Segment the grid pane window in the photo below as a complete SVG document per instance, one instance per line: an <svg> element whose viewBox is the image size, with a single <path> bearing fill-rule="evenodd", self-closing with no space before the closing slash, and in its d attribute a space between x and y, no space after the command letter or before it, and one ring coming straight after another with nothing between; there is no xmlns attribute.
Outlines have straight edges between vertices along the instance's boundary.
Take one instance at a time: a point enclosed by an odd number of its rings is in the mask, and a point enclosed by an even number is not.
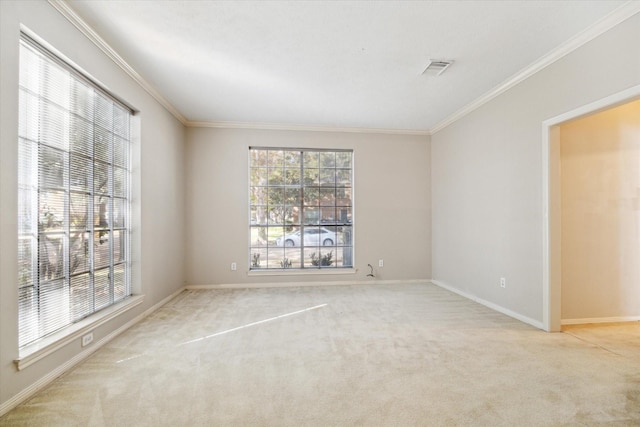
<svg viewBox="0 0 640 427"><path fill-rule="evenodd" d="M352 150L327 150L264 148L251 147L249 151L250 167L249 175L250 221L250 269L308 269L353 267L353 238L352 191L353 187Z"/></svg>
<svg viewBox="0 0 640 427"><path fill-rule="evenodd" d="M20 42L19 155L18 249L19 275L19 347L30 344L130 295L129 238L129 127L131 111L32 40L24 35Z"/></svg>

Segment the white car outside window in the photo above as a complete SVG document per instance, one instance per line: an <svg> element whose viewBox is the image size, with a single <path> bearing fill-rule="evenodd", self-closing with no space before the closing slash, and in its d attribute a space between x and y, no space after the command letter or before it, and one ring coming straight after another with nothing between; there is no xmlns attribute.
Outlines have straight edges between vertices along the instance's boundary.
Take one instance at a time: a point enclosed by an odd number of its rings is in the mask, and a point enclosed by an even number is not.
<svg viewBox="0 0 640 427"><path fill-rule="evenodd" d="M304 228L304 246L334 246L337 242L337 238L336 233L323 227L319 228L315 227ZM296 231L296 232L277 238L275 243L279 246L285 246L292 247L301 245L301 231Z"/></svg>

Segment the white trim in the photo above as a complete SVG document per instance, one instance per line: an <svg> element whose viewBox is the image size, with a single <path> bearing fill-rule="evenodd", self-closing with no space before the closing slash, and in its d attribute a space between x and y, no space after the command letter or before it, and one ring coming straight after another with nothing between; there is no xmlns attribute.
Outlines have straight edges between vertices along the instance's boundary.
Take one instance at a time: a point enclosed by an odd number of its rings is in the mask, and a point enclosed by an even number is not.
<svg viewBox="0 0 640 427"><path fill-rule="evenodd" d="M65 0L47 0L51 5L113 61L117 65L179 121L186 127L198 127L244 129L302 131L352 133L409 135L421 135L428 136L432 133L428 130L392 129L311 126L291 124L244 122L225 122L189 121L157 90L148 82L119 55L92 27L81 18Z"/></svg>
<svg viewBox="0 0 640 427"><path fill-rule="evenodd" d="M93 345L58 367L37 381L21 391L10 399L3 403L0 407L0 416L5 414L32 396L45 387L54 380L79 363L90 355L102 346L107 336Z"/></svg>
<svg viewBox="0 0 640 427"><path fill-rule="evenodd" d="M599 112L640 98L640 85L636 85L620 92L580 107L547 120L542 123L542 216L542 255L543 315L543 330L558 330L561 323L559 309L558 301L552 301L552 295L559 296L560 283L552 283L550 276L550 266L552 254L550 247L550 219L549 215L550 203L550 155L551 131L553 127L565 122L581 117Z"/></svg>
<svg viewBox="0 0 640 427"><path fill-rule="evenodd" d="M100 90L106 95L129 110L131 110L132 116L136 111L136 109L124 99L114 93L96 77L67 56L46 40L42 38L28 27L21 23L20 26L20 31L37 45L39 45L55 57L56 62L60 61L73 70L73 72L81 75L83 79L89 80L91 84Z"/></svg>
<svg viewBox="0 0 640 427"><path fill-rule="evenodd" d="M220 121L216 122L200 121L187 121L184 125L188 127L242 129L267 130L301 131L320 132L352 133L375 134L412 135L417 135L428 136L432 133L428 130L395 129L373 128L338 127L322 126L300 125L293 124L275 123L241 122L230 122Z"/></svg>
<svg viewBox="0 0 640 427"><path fill-rule="evenodd" d="M107 343L133 325L139 320L135 318L93 344L41 378L4 403L0 408L0 416L5 414L20 404L28 399L48 385L57 378L73 368Z"/></svg>
<svg viewBox="0 0 640 427"><path fill-rule="evenodd" d="M377 280L374 278L367 281L329 281L307 282L280 282L250 283L222 284L213 284L187 285L184 289L191 290L204 290L227 289L246 289L269 288L281 288L304 287L339 286L368 285L374 284L379 285L414 284L426 284L430 282L430 279L391 280Z"/></svg>
<svg viewBox="0 0 640 427"><path fill-rule="evenodd" d="M90 26L71 8L65 0L48 0L48 3L56 9L60 13L84 35L92 42L139 85L171 114L184 125L188 122L185 117L165 98L149 83L141 76Z"/></svg>
<svg viewBox="0 0 640 427"><path fill-rule="evenodd" d="M185 126L192 127L274 130L340 132L380 134L420 135L429 136L443 129L548 66L632 16L640 12L640 2L630 1L624 4L582 32L572 38L487 93L459 110L430 129L419 130L310 126L289 124L240 122L225 122L189 121L149 83L141 76L99 35L71 8L65 0L47 0L50 4L132 78L157 101Z"/></svg>
<svg viewBox="0 0 640 427"><path fill-rule="evenodd" d="M138 322L139 321L145 318L166 304L181 293L187 288L181 287L168 296L163 299L145 311L136 318Z"/></svg>
<svg viewBox="0 0 640 427"><path fill-rule="evenodd" d="M635 99L640 98L640 85L636 85L622 91L585 105L542 122L545 127L551 127L574 119L603 111L632 101Z"/></svg>
<svg viewBox="0 0 640 427"><path fill-rule="evenodd" d="M557 61L592 40L629 18L640 12L640 1L629 1L624 4L583 31L570 39L494 88L434 126L430 129L430 133L434 134L448 126L487 103L498 96Z"/></svg>
<svg viewBox="0 0 640 427"><path fill-rule="evenodd" d="M254 269L247 271L247 276L253 277L268 276L283 276L287 277L298 276L312 276L335 275L345 275L356 274L358 270L354 268L324 268L286 269Z"/></svg>
<svg viewBox="0 0 640 427"><path fill-rule="evenodd" d="M549 210L550 200L550 170L550 154L551 126L546 127L543 123L541 152L542 164L542 184L541 188L542 206L542 275L542 299L543 305L542 309L543 329L550 332L552 324L551 315L550 280L550 249L549 245L550 235Z"/></svg>
<svg viewBox="0 0 640 427"><path fill-rule="evenodd" d="M594 318L572 319L563 319L561 322L562 325L595 324L608 323L614 323L633 322L640 321L640 316L626 316L624 317L614 317Z"/></svg>
<svg viewBox="0 0 640 427"><path fill-rule="evenodd" d="M66 362L47 374L0 405L0 417L4 415L17 406L30 398L60 376L64 374L80 363L96 351L101 348L113 339L129 328L145 318L185 290L185 288L181 288L176 291L153 306L93 344Z"/></svg>
<svg viewBox="0 0 640 427"><path fill-rule="evenodd" d="M96 313L92 316L73 324L57 333L55 333L21 349L19 357L13 361L19 371L20 371L46 357L91 331L108 322L123 313L135 307L143 302L144 295L134 295L124 300Z"/></svg>
<svg viewBox="0 0 640 427"><path fill-rule="evenodd" d="M491 309L530 325L539 329L543 329L543 324L539 321L520 314L498 305L456 288L436 280L431 280L430 282L435 285L442 288L457 294L470 300L485 306Z"/></svg>

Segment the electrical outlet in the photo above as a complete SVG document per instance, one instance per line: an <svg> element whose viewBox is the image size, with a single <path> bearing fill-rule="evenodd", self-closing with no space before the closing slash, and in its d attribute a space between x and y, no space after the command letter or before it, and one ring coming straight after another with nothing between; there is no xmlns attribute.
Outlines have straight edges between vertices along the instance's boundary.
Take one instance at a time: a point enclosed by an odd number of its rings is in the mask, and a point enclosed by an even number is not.
<svg viewBox="0 0 640 427"><path fill-rule="evenodd" d="M505 288L506 286L506 278L502 277L501 279L500 277L500 286L501 288Z"/></svg>
<svg viewBox="0 0 640 427"><path fill-rule="evenodd" d="M379 267L383 267L384 266L384 262L383 259L379 259L378 267L379 265Z"/></svg>
<svg viewBox="0 0 640 427"><path fill-rule="evenodd" d="M84 347L92 343L93 339L93 334L92 332L83 336L81 342L82 340L82 347Z"/></svg>
<svg viewBox="0 0 640 427"><path fill-rule="evenodd" d="M237 269L237 264L236 262L232 262L231 265L231 269L232 271L236 271Z"/></svg>

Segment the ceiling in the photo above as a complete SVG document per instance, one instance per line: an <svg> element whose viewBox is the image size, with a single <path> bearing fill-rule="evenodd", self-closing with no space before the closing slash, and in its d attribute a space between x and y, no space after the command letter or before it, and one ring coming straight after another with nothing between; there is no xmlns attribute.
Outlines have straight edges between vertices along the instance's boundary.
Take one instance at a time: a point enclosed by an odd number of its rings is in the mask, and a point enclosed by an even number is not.
<svg viewBox="0 0 640 427"><path fill-rule="evenodd" d="M331 1L84 1L68 0L62 4L68 6L114 50L142 79L170 110L187 125L362 129L428 133L494 90L567 46L627 2L623 1ZM455 60L441 76L422 73L431 58Z"/></svg>

